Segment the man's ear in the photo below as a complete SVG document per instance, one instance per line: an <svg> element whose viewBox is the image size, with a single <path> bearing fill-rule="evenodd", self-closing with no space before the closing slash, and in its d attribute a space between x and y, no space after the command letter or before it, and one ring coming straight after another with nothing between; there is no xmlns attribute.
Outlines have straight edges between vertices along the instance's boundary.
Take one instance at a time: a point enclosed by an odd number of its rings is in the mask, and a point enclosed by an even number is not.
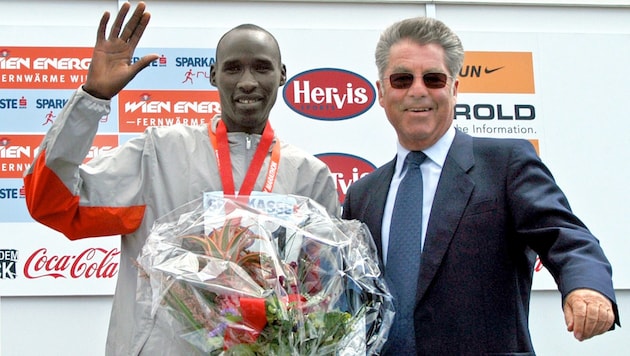
<svg viewBox="0 0 630 356"><path fill-rule="evenodd" d="M216 71L215 64L211 64L210 71L210 83L214 86L216 87Z"/></svg>
<svg viewBox="0 0 630 356"><path fill-rule="evenodd" d="M282 86L286 83L286 66L283 64L282 63L281 70L281 77L279 85Z"/></svg>
<svg viewBox="0 0 630 356"><path fill-rule="evenodd" d="M385 87L381 85L383 83L379 80L377 80L375 84L376 84L377 91L379 104L381 107L385 107L383 99Z"/></svg>

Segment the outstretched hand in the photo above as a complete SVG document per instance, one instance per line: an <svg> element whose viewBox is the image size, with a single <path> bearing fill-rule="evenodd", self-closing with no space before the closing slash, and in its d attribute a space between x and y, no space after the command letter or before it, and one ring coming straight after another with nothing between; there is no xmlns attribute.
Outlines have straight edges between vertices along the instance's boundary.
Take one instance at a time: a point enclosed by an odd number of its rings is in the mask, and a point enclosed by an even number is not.
<svg viewBox="0 0 630 356"><path fill-rule="evenodd" d="M564 307L564 314L568 332L573 332L574 336L577 340L582 341L603 333L610 329L615 319L611 301L607 297L593 290L587 289L576 289L568 294L565 300Z"/></svg>
<svg viewBox="0 0 630 356"><path fill-rule="evenodd" d="M123 22L132 5L127 2L122 5L110 30L109 37L106 38L106 29L110 16L110 12L105 12L102 17L98 28L97 37L86 81L83 86L84 90L93 96L104 99L110 99L117 94L142 70L147 67L150 63L158 58L157 54L146 55L134 63L131 62L134 51L150 19L150 14L144 11L146 7L143 2L139 2L129 21L123 26Z"/></svg>

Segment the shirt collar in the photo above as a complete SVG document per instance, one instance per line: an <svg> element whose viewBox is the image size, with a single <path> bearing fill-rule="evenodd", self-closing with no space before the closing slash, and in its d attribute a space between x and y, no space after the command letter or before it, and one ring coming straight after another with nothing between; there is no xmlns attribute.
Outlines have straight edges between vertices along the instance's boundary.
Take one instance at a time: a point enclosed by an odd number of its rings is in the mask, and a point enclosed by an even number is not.
<svg viewBox="0 0 630 356"><path fill-rule="evenodd" d="M450 127L445 133L435 144L422 151L430 160L441 168L442 168L451 145L455 136L455 129L452 123ZM402 146L398 140L397 143L397 157L395 171L395 176L402 174L403 170L404 161L407 155L410 151Z"/></svg>

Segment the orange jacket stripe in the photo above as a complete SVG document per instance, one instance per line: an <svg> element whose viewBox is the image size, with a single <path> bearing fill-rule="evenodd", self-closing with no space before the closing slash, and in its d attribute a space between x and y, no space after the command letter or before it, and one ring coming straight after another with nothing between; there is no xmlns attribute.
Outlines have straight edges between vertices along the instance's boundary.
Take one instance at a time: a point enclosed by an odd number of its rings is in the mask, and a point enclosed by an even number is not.
<svg viewBox="0 0 630 356"><path fill-rule="evenodd" d="M45 151L43 151L34 163L29 174L24 177L26 201L29 212L34 219L62 233L72 240L88 237L124 234L133 232L139 227L144 216L145 206L115 207L92 207L80 206L80 197L72 194L57 175L45 165Z"/></svg>

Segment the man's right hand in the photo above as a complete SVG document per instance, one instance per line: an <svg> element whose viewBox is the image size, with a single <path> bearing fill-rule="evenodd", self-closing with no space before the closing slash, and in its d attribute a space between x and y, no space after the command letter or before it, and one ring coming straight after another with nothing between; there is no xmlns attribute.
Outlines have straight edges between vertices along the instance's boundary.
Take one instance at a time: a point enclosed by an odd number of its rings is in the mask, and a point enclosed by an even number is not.
<svg viewBox="0 0 630 356"><path fill-rule="evenodd" d="M106 29L110 16L109 12L104 13L100 22L97 34L97 38L88 72L86 81L83 86L83 90L93 96L103 99L110 99L117 94L142 70L159 57L157 54L146 55L136 62L131 64L132 57L136 47L150 19L150 14L145 11L145 3L139 2L129 21L123 26L123 22L131 6L128 2L122 5L110 31L108 39L105 37Z"/></svg>

